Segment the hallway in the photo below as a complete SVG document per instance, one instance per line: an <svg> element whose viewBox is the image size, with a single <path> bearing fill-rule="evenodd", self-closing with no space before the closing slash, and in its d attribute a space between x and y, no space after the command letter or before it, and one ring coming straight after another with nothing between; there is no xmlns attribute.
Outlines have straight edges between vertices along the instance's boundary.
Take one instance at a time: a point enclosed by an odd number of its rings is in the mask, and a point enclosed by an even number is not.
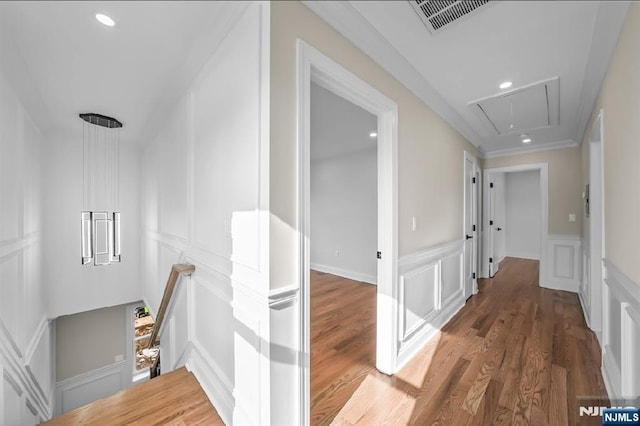
<svg viewBox="0 0 640 426"><path fill-rule="evenodd" d="M333 424L430 424L451 425L474 424L528 424L543 425L588 424L587 417L578 418L579 397L606 395L600 369L600 349L592 332L586 327L577 296L570 293L543 289L538 286L538 261L506 258L496 278L479 281L479 293L471 298L467 304L419 354L394 377L386 376L371 368L373 361L363 353L358 356L343 356L339 350L335 351L316 344L317 351L331 351L312 354L312 406L317 408L312 412L313 424L327 424L327 417L321 416L322 398L330 399L334 405L343 407L334 418ZM320 377L329 373L330 362L324 368L318 360L332 355L343 372L353 371L329 385L324 384L322 393L318 393ZM359 324L372 324L375 320L374 302L370 300L371 310L360 307L348 311ZM341 306L365 300L349 290L339 298ZM369 343L356 346L369 348L373 355L375 335L371 327L364 327L371 337ZM344 400L347 388L355 387L355 381L359 385L348 401ZM320 307L314 304L312 324L319 313ZM352 328L348 323L335 324L341 330ZM600 424L600 417L593 417L594 424ZM597 400L590 400L586 405L596 405ZM324 333L335 333L333 329L326 329ZM314 288L314 296L320 291ZM345 383L351 377L351 384Z"/></svg>

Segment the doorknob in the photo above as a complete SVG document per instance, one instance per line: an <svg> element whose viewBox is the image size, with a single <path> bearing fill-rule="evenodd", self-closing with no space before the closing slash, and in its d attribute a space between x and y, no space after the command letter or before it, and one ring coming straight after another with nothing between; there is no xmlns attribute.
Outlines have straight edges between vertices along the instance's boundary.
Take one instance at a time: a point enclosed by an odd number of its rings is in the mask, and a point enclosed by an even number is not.
<svg viewBox="0 0 640 426"><path fill-rule="evenodd" d="M466 240L471 239L474 237L470 235L466 235Z"/></svg>
<svg viewBox="0 0 640 426"><path fill-rule="evenodd" d="M497 231L501 231L502 229L503 228L499 227L498 226Z"/></svg>

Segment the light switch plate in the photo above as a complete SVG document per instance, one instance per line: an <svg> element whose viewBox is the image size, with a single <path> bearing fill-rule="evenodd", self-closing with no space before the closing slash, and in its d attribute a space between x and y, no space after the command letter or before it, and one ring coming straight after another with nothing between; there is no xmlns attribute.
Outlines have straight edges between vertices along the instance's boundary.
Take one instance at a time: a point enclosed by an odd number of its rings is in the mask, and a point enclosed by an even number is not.
<svg viewBox="0 0 640 426"><path fill-rule="evenodd" d="M576 222L576 215L574 214L569 214L569 222Z"/></svg>

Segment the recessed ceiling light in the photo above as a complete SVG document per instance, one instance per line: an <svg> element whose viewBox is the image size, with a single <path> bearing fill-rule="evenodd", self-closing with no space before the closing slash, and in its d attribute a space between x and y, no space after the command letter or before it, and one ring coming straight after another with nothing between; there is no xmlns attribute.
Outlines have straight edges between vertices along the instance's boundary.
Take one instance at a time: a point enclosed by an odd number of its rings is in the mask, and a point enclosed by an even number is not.
<svg viewBox="0 0 640 426"><path fill-rule="evenodd" d="M369 135L370 138L376 138L378 134L376 133L378 132L371 132Z"/></svg>
<svg viewBox="0 0 640 426"><path fill-rule="evenodd" d="M511 87L513 83L510 81L503 81L499 86L500 89L506 89Z"/></svg>
<svg viewBox="0 0 640 426"><path fill-rule="evenodd" d="M101 23L107 26L112 27L116 24L115 23L109 16L102 14L99 13L95 15L96 19Z"/></svg>
<svg viewBox="0 0 640 426"><path fill-rule="evenodd" d="M530 143L532 141L531 137L527 134L522 134L520 136L523 144L524 143Z"/></svg>

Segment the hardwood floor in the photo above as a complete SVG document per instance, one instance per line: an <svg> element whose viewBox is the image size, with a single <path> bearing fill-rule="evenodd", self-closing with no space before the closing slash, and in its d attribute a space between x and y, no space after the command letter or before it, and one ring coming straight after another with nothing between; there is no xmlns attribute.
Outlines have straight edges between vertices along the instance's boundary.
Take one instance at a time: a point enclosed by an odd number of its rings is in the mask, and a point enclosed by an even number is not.
<svg viewBox="0 0 640 426"><path fill-rule="evenodd" d="M608 400L600 370L600 349L594 335L586 326L576 294L539 288L538 283L538 261L506 258L495 278L479 281L479 290L430 343L395 376L387 376L375 371L375 287L312 271L311 424L330 424L495 425L548 425L602 424L599 417L579 417L578 410L582 396L592 398L583 405L606 404Z"/></svg>
<svg viewBox="0 0 640 426"><path fill-rule="evenodd" d="M194 376L183 367L136 386L129 388L109 397L99 400L55 418L44 424L65 426L72 425L167 425L224 425Z"/></svg>
<svg viewBox="0 0 640 426"><path fill-rule="evenodd" d="M376 286L355 281L311 270L311 424L317 425L329 424L369 374L375 373L375 350Z"/></svg>

